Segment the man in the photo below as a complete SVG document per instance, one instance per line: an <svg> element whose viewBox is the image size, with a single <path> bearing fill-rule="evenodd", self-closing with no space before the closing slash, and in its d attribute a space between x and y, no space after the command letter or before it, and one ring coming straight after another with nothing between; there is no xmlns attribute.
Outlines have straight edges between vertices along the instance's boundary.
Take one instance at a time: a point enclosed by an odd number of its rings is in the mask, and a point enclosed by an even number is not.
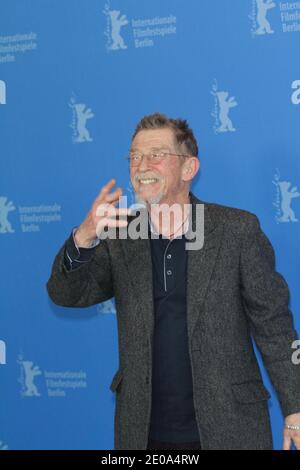
<svg viewBox="0 0 300 470"><path fill-rule="evenodd" d="M114 296L116 301L119 343L119 366L110 387L116 394L115 429L115 449L269 449L273 447L268 408L269 393L263 383L251 340L252 334L257 344L279 399L285 419L284 448L289 449L292 442L300 449L300 369L291 360L292 344L297 338L288 304L289 290L284 278L275 271L275 259L272 245L261 229L258 218L248 211L200 201L190 190L190 185L200 166L196 139L186 121L155 113L143 118L137 126L132 139L129 158L131 179L138 201L143 202L146 209L148 228L147 237L120 237L121 233L128 235L138 216L127 209L115 207L122 193L121 187L110 193L116 180L112 180L103 187L82 224L74 229L56 256L47 286L49 295L56 304L71 307L85 307L107 300ZM199 231L197 213L199 206L204 207L204 245L199 249L187 249L189 234ZM174 206L182 209L181 216L163 217L160 208ZM117 237L103 236L106 230L116 230Z"/></svg>

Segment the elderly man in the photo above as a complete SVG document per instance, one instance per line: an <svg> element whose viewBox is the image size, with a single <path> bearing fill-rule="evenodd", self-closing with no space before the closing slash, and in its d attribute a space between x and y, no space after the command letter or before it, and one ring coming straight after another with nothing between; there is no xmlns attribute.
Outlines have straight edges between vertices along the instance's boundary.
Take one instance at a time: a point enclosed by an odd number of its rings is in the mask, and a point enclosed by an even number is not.
<svg viewBox="0 0 300 470"><path fill-rule="evenodd" d="M122 193L121 187L110 193L115 183L114 178L104 186L81 225L74 228L55 258L47 287L49 295L56 304L69 307L86 307L115 297L117 313L119 348L119 367L109 388L116 393L114 449L272 449L273 445L268 408L269 391L264 386L251 339L255 340L278 396L285 419L284 448L289 449L292 442L300 449L300 368L292 359L292 344L297 338L289 305L289 289L284 279L275 269L275 259L272 245L261 229L258 218L251 212L199 200L190 190L191 183L199 169L198 146L192 131L185 120L171 119L159 112L143 117L135 129L129 154L130 176L138 201L145 204L138 214L116 206ZM147 215L147 237L130 237L130 231L141 214ZM204 208L204 243L187 249L201 232L196 212L199 207ZM161 208L174 206L183 210L170 217ZM110 238L109 231L115 231L116 236Z"/></svg>

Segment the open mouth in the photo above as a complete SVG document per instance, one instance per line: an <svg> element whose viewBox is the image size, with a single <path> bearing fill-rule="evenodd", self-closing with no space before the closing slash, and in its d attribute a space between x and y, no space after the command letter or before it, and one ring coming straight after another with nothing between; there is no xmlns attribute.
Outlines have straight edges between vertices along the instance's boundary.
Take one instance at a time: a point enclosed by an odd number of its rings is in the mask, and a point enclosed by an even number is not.
<svg viewBox="0 0 300 470"><path fill-rule="evenodd" d="M149 185L157 183L159 180L156 178L139 178L138 181L141 185Z"/></svg>

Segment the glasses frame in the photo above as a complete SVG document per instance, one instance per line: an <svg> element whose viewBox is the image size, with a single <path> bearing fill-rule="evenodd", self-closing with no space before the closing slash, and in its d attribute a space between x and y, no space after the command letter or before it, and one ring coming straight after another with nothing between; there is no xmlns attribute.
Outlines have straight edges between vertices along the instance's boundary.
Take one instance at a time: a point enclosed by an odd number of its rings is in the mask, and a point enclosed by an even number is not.
<svg viewBox="0 0 300 470"><path fill-rule="evenodd" d="M160 163L165 160L165 157L169 155L174 156L183 157L187 158L191 156L188 154L178 154L166 151L157 152L153 151L154 152L146 153L139 153L139 154L141 157L140 161L135 165L132 166L137 166L138 166L146 155L148 162L155 165ZM165 155L164 156L163 159L158 162L155 163L153 160L149 159L149 156L151 156L154 154L159 154L157 153ZM130 156L126 156L125 159L132 165L132 157Z"/></svg>

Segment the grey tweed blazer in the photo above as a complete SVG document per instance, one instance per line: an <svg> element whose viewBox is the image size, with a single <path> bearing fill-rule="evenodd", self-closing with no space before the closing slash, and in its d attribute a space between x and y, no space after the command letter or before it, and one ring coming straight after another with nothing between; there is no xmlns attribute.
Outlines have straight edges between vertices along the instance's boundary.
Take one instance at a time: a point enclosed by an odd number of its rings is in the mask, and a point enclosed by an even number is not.
<svg viewBox="0 0 300 470"><path fill-rule="evenodd" d="M196 204L204 204L204 246L198 250L188 250L187 301L188 346L192 371L194 404L202 449L273 449L268 406L269 392L264 385L251 339L255 340L279 400L284 417L300 411L300 367L291 363L292 342L298 338L289 306L289 291L286 281L275 269L275 259L273 247L261 228L257 216L247 211L218 204L201 201L190 192L189 196L192 204L192 223L194 229ZM64 244L60 249L53 263L51 275L47 283L48 294L55 304L67 307L87 307L115 297L117 314L119 357L119 367L112 380L110 388L116 394L114 448L120 450L147 448L151 406L152 339L154 320L150 239L104 239L96 248L90 261L68 273L63 264Z"/></svg>

